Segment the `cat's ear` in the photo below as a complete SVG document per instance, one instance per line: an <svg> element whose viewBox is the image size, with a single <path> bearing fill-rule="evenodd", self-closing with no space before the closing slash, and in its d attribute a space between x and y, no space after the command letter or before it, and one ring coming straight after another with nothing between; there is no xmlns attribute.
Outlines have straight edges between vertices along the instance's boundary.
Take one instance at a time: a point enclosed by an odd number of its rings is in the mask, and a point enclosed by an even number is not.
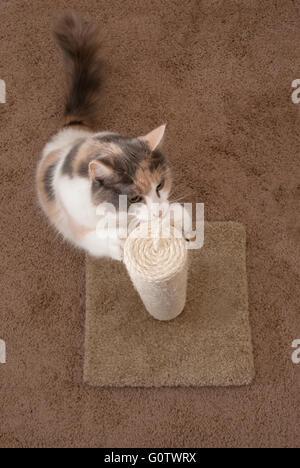
<svg viewBox="0 0 300 468"><path fill-rule="evenodd" d="M89 163L89 173L91 178L93 179L100 180L104 180L112 177L114 173L112 167L107 164L104 161L94 160L93 161Z"/></svg>
<svg viewBox="0 0 300 468"><path fill-rule="evenodd" d="M151 151L154 151L161 143L163 139L165 133L166 127L166 125L162 125L149 133L145 136L139 137L140 140L146 142L148 145Z"/></svg>

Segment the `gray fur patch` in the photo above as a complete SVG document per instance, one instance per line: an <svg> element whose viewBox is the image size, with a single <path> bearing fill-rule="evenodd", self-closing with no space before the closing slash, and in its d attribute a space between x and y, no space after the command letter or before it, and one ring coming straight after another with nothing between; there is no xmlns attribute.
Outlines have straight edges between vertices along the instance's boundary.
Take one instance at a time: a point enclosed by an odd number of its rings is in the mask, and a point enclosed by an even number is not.
<svg viewBox="0 0 300 468"><path fill-rule="evenodd" d="M62 168L62 174L64 175L68 175L71 179L73 176L73 162L77 156L78 152L84 141L81 141L75 145L66 156Z"/></svg>
<svg viewBox="0 0 300 468"><path fill-rule="evenodd" d="M43 182L45 193L49 201L51 201L55 200L55 194L54 190L53 183L54 172L57 165L57 163L54 163L47 168L44 174L43 181Z"/></svg>

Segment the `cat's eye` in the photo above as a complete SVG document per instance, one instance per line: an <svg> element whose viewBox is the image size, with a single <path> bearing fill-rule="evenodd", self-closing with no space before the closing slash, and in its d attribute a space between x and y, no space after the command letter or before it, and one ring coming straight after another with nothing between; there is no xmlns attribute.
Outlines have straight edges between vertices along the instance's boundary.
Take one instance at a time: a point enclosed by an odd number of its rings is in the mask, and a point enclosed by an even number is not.
<svg viewBox="0 0 300 468"><path fill-rule="evenodd" d="M142 198L141 196L136 196L130 199L131 204L132 203L137 203L141 202Z"/></svg>
<svg viewBox="0 0 300 468"><path fill-rule="evenodd" d="M157 191L158 192L162 190L164 186L165 181L163 180L162 180L159 185L158 185L156 189Z"/></svg>

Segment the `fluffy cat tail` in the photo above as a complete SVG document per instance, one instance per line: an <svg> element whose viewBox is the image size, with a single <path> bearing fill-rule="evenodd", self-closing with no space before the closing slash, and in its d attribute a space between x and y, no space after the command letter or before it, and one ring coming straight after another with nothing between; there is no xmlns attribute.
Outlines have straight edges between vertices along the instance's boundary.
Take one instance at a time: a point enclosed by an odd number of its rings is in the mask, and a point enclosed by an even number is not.
<svg viewBox="0 0 300 468"><path fill-rule="evenodd" d="M99 32L94 24L89 24L85 23L81 16L73 12L63 12L56 20L53 31L56 41L63 52L64 56L68 81L68 89L65 110L64 126L75 125L92 126L95 119L95 115L101 82L101 70L102 66L99 54L100 48Z"/></svg>

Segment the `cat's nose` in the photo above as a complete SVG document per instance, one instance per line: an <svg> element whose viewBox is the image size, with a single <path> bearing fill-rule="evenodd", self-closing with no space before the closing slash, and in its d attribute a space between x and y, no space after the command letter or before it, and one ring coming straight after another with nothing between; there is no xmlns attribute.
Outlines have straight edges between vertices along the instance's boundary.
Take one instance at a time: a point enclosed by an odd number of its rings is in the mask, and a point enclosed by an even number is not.
<svg viewBox="0 0 300 468"><path fill-rule="evenodd" d="M163 210L158 210L160 211L155 211L153 214L154 217L157 218L162 218L163 216Z"/></svg>

